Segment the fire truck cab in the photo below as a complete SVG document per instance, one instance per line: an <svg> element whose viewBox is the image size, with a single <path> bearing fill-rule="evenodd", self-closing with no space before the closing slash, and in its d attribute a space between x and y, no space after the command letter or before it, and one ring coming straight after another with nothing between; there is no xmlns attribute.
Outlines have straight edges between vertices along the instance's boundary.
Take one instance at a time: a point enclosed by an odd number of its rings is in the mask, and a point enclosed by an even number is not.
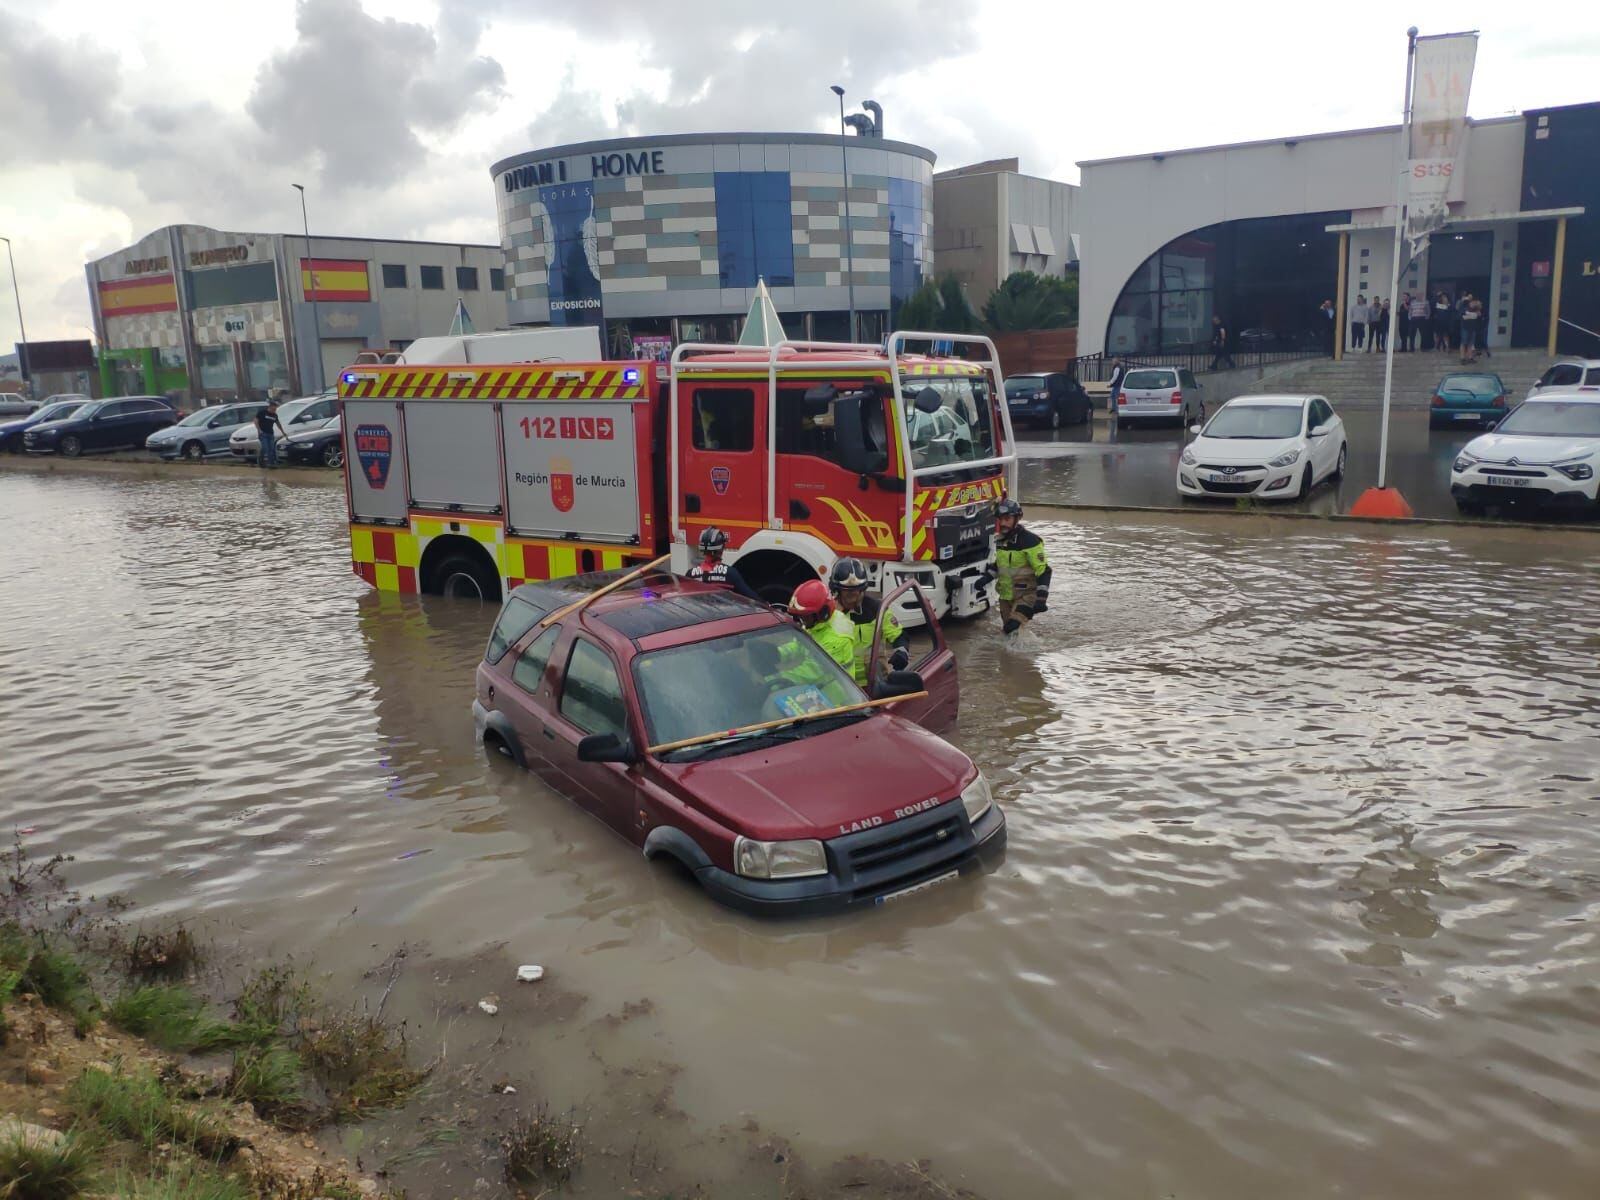
<svg viewBox="0 0 1600 1200"><path fill-rule="evenodd" d="M825 577L840 556L861 558L882 596L913 580L930 599L936 616L977 614L992 602L985 568L993 561L994 502L1016 491L1016 457L997 356L987 337L897 332L882 346L784 341L772 346L681 345L668 364L628 362L354 366L341 374L353 570L381 589L495 597L520 583L647 561L670 550L675 571L689 568L702 530L714 525L729 535L728 557L763 598L782 603L806 579ZM908 592L895 613L904 625L922 623L923 609ZM947 347L947 356L908 352L908 344ZM972 357L948 356L958 344Z"/></svg>

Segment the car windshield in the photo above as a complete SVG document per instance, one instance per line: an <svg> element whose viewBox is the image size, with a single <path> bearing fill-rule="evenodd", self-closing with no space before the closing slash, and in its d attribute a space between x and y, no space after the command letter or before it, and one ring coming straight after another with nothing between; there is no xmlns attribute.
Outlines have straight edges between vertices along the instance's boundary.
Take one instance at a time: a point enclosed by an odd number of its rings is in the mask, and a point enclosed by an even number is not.
<svg viewBox="0 0 1600 1200"><path fill-rule="evenodd" d="M1167 370L1133 370L1122 381L1122 389L1127 390L1155 390L1170 389L1178 386L1175 374Z"/></svg>
<svg viewBox="0 0 1600 1200"><path fill-rule="evenodd" d="M862 702L867 698L847 674L806 633L788 624L645 653L636 659L633 669L652 746Z"/></svg>
<svg viewBox="0 0 1600 1200"><path fill-rule="evenodd" d="M217 415L218 410L214 408L203 408L188 415L177 423L177 427L193 427L204 426Z"/></svg>
<svg viewBox="0 0 1600 1200"><path fill-rule="evenodd" d="M1240 405L1228 404L1223 407L1203 430L1203 437L1223 439L1282 439L1298 436L1301 430L1302 410L1301 405Z"/></svg>
<svg viewBox="0 0 1600 1200"><path fill-rule="evenodd" d="M84 406L84 402L79 401L61 402L48 405L38 411L37 416L40 424L46 421L66 419Z"/></svg>
<svg viewBox="0 0 1600 1200"><path fill-rule="evenodd" d="M902 389L913 468L962 464L987 459L994 454L990 400L987 382L978 376L942 376L938 377L902 377ZM929 387L940 396L941 406L936 412L924 413L916 407L915 401L918 394Z"/></svg>
<svg viewBox="0 0 1600 1200"><path fill-rule="evenodd" d="M1463 392L1482 397L1492 397L1500 395L1505 389L1497 376L1471 374L1449 376L1444 378L1437 389L1441 394L1447 392Z"/></svg>
<svg viewBox="0 0 1600 1200"><path fill-rule="evenodd" d="M1027 394L1046 389L1046 382L1042 376L1034 375L1026 376L1014 376L1006 379L1004 387L1008 397Z"/></svg>
<svg viewBox="0 0 1600 1200"><path fill-rule="evenodd" d="M1510 434L1536 436L1600 437L1600 402L1562 402L1550 400L1526 401L1500 422L1495 432L1499 434Z"/></svg>

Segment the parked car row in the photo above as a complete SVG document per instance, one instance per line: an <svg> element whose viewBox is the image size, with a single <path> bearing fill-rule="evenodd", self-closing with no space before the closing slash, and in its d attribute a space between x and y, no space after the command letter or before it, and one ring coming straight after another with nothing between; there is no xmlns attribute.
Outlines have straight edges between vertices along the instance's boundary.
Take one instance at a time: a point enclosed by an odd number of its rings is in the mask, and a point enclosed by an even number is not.
<svg viewBox="0 0 1600 1200"><path fill-rule="evenodd" d="M277 438L281 452L286 448L286 442L301 433L319 429L335 418L337 411L336 391L329 390L319 394L287 401L279 405L277 417L286 434ZM232 456L253 463L259 456L259 433L253 420L236 428L227 439L227 450Z"/></svg>
<svg viewBox="0 0 1600 1200"><path fill-rule="evenodd" d="M63 413L52 414L50 419L36 422L22 432L22 449L29 453L57 453L70 459L88 451L104 451L142 447L151 434L175 424L179 415L168 399L160 396L135 396L86 401Z"/></svg>

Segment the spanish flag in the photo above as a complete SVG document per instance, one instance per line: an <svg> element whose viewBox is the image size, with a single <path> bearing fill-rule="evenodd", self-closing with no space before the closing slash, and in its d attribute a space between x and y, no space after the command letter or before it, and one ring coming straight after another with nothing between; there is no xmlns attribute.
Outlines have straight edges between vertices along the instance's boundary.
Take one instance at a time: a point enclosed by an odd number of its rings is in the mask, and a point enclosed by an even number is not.
<svg viewBox="0 0 1600 1200"><path fill-rule="evenodd" d="M345 260L301 258L301 266L303 295L307 301L320 301L369 302L371 297L367 262L360 260Z"/></svg>
<svg viewBox="0 0 1600 1200"><path fill-rule="evenodd" d="M166 274L103 282L98 285L101 312L104 317L118 317L172 311L178 307L173 274Z"/></svg>

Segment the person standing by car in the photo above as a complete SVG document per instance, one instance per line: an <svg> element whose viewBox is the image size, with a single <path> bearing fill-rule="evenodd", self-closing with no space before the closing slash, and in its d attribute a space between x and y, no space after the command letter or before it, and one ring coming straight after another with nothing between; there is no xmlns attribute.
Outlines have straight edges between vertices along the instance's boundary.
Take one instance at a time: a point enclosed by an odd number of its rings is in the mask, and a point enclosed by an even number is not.
<svg viewBox="0 0 1600 1200"><path fill-rule="evenodd" d="M1127 370L1125 363L1121 357L1117 357L1112 362L1111 370L1108 382L1107 402L1108 416L1114 420L1117 412L1117 398L1122 382Z"/></svg>
<svg viewBox="0 0 1600 1200"><path fill-rule="evenodd" d="M698 543L702 556L701 561L688 568L685 577L695 581L728 586L740 594L759 601L761 597L746 582L736 566L723 562L728 540L726 533L712 525L701 532Z"/></svg>
<svg viewBox="0 0 1600 1200"><path fill-rule="evenodd" d="M795 590L788 604L788 610L824 652L853 677L855 652L852 640L834 629L831 619L836 609L827 587L819 578L801 583Z"/></svg>
<svg viewBox="0 0 1600 1200"><path fill-rule="evenodd" d="M829 584L836 606L829 619L833 630L851 640L854 655L851 671L858 685L867 687L869 663L881 607L880 599L868 595L869 578L862 562L854 558L841 558L832 568ZM892 613L883 616L884 645L892 650L888 665L891 670L903 670L909 661L904 631Z"/></svg>
<svg viewBox="0 0 1600 1200"><path fill-rule="evenodd" d="M1351 350L1361 350L1364 345L1366 328L1369 314L1367 301L1364 294L1358 294L1355 304L1350 309Z"/></svg>
<svg viewBox="0 0 1600 1200"><path fill-rule="evenodd" d="M1420 292L1410 298L1409 307L1410 329L1415 348L1420 352L1425 352L1430 349L1429 305L1424 294Z"/></svg>
<svg viewBox="0 0 1600 1200"><path fill-rule="evenodd" d="M1003 633L1010 634L1023 629L1033 617L1047 611L1048 590L1052 572L1044 552L1042 538L1020 525L1022 506L1015 500L1007 496L996 507L997 534L995 577Z"/></svg>
<svg viewBox="0 0 1600 1200"><path fill-rule="evenodd" d="M1215 315L1211 318L1212 326L1211 346L1212 358L1210 369L1214 371L1220 369L1219 364L1226 358L1228 368L1233 369L1235 364L1228 350L1228 332L1220 317Z"/></svg>
<svg viewBox="0 0 1600 1200"><path fill-rule="evenodd" d="M275 428L280 433L287 434L277 414L278 404L276 398L268 401L268 405L256 414L255 421L258 433L258 464L264 469L276 468L278 464Z"/></svg>

